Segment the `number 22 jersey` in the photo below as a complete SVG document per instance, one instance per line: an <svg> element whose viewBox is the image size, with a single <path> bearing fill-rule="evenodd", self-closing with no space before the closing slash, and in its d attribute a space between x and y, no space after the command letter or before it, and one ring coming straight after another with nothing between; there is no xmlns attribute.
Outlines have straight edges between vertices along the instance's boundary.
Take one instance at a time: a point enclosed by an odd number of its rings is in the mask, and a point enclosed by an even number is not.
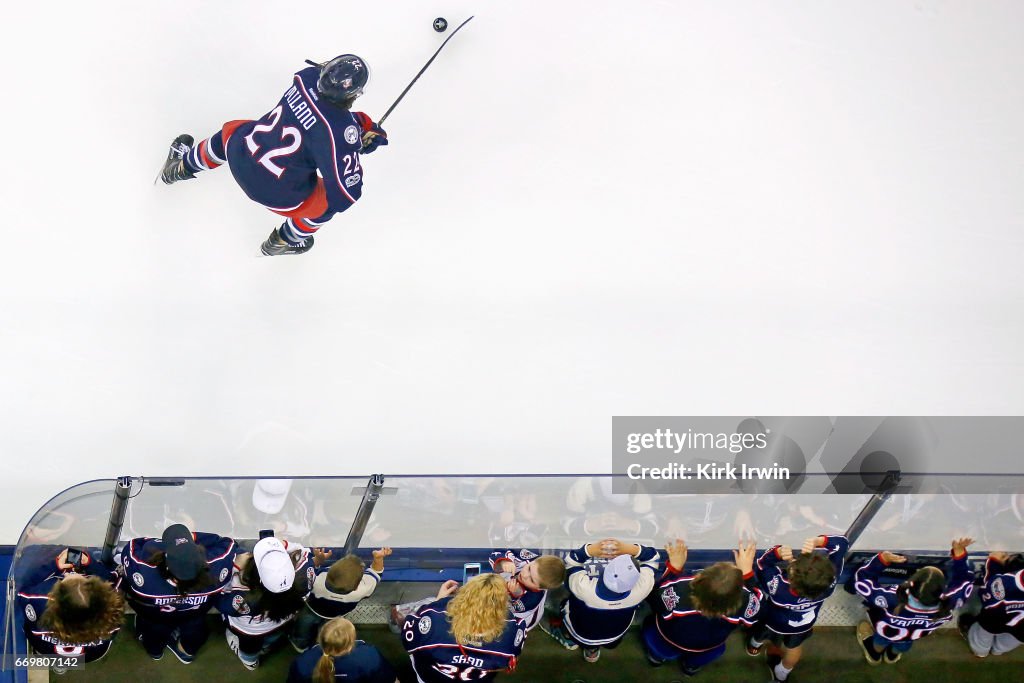
<svg viewBox="0 0 1024 683"><path fill-rule="evenodd" d="M227 160L234 178L249 198L277 212L293 211L302 205L316 192L324 191L327 209L333 213L344 211L361 198L363 171L360 163L361 137L373 124L365 114L345 110L320 96L315 87L320 73L318 67L309 67L294 74L292 84L272 110L258 120L245 122L233 130L226 148Z"/></svg>

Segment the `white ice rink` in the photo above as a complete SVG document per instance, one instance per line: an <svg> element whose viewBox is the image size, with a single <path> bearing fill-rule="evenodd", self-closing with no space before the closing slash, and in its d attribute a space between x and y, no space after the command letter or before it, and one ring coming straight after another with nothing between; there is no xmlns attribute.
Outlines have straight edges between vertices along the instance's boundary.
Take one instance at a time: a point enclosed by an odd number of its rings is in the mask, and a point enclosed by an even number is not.
<svg viewBox="0 0 1024 683"><path fill-rule="evenodd" d="M1019 414L1024 412L1024 88L1024 2L926 0L855 2L467 2L105 2L14 5L5 11L0 67L5 87L0 195L6 213L0 253L0 543L14 543L31 513L53 494L81 480L122 475L336 475L369 473L598 472L610 470L611 415L810 414ZM303 62L353 51L366 59L374 75L357 107L378 118L444 38L430 27L436 15L455 25L471 13L477 16L451 43L386 123L392 144L365 158L364 198L321 230L314 251L301 257L255 258L259 244L281 219L246 199L225 168L170 188L151 184L171 139L183 131L205 138L228 119L258 117L273 107Z"/></svg>

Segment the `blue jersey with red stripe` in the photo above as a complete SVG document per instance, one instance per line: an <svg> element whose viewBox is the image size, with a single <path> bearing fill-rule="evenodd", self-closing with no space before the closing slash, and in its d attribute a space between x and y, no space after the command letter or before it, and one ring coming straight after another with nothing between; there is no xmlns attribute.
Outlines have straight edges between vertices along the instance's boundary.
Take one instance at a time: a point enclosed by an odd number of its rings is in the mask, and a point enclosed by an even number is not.
<svg viewBox="0 0 1024 683"><path fill-rule="evenodd" d="M137 538L130 541L122 553L121 563L124 568L127 598L134 610L152 618L180 613L203 614L210 609L216 596L230 584L236 547L234 540L210 533L196 532L192 535L196 543L205 549L210 580L208 585L181 595L173 579L163 573L158 565L150 563L154 553L164 551L163 541L156 538Z"/></svg>
<svg viewBox="0 0 1024 683"><path fill-rule="evenodd" d="M887 565L880 554L858 569L855 575L855 589L863 599L876 634L891 641L912 641L928 635L953 618L955 610L965 603L973 591L973 575L968 566L966 553L953 559L945 590L941 596L942 602L950 608L944 610L942 606L928 607L915 607L909 604L900 604L896 585L883 585L878 580Z"/></svg>
<svg viewBox="0 0 1024 683"><path fill-rule="evenodd" d="M276 107L257 121L248 121L236 128L227 142L226 155L232 174L245 193L253 200L273 210L285 212L299 208L317 189L320 175L326 196L326 208L332 212L343 212L361 197L363 172L360 161L361 137L373 124L365 114L344 110L319 95L315 87L320 73L316 66L298 71Z"/></svg>
<svg viewBox="0 0 1024 683"><path fill-rule="evenodd" d="M536 626L542 616L548 590L531 590L521 587L519 593L511 595L510 607L514 616L524 620L528 630ZM507 579L516 577L522 569L539 556L526 548L517 550L510 549L502 551L495 551L490 554L488 559L492 570L500 574ZM513 564L512 569L508 571L509 563Z"/></svg>
<svg viewBox="0 0 1024 683"><path fill-rule="evenodd" d="M843 570L845 557L849 547L849 542L844 535L826 536L824 548L835 569L836 578L825 593L814 599L797 595L791 588L786 571L787 563L783 561L779 552L781 546L776 546L767 550L758 560L755 566L756 575L768 598L761 618L772 632L787 635L794 635L804 633L812 629L823 603L833 592L836 586L836 582Z"/></svg>
<svg viewBox="0 0 1024 683"><path fill-rule="evenodd" d="M705 617L694 607L690 594L690 584L696 575L687 575L669 565L650 601L656 617L655 626L664 640L681 650L688 652L704 652L719 647L739 625L750 627L757 621L763 598L761 591L757 588L753 574L746 575L743 590L745 598L742 608L735 613L714 618Z"/></svg>
<svg viewBox="0 0 1024 683"><path fill-rule="evenodd" d="M481 681L492 680L498 672L514 670L517 659L522 650L526 635L526 626L522 620L509 615L504 632L494 641L459 644L452 635L448 619L447 606L451 598L443 598L424 606L405 619L402 631L402 641L412 660L413 667L420 681L424 683L449 683L453 681Z"/></svg>
<svg viewBox="0 0 1024 683"><path fill-rule="evenodd" d="M24 616L24 629L27 640L37 654L67 657L82 657L85 662L93 661L102 657L109 649L120 627L114 628L107 636L88 643L70 643L63 641L42 623L48 604L48 593L55 585L66 577L76 573L72 571L60 571L55 563L41 568L23 582L25 587L17 593L17 603ZM81 574L88 576L97 576L109 582L117 589L120 583L120 575L97 562L91 561L82 569ZM82 553L89 559L88 553Z"/></svg>
<svg viewBox="0 0 1024 683"><path fill-rule="evenodd" d="M1024 642L1024 570L1009 572L1001 563L990 557L986 563L984 585L980 596L982 609L978 616L978 624L989 633L1010 633L1018 640Z"/></svg>

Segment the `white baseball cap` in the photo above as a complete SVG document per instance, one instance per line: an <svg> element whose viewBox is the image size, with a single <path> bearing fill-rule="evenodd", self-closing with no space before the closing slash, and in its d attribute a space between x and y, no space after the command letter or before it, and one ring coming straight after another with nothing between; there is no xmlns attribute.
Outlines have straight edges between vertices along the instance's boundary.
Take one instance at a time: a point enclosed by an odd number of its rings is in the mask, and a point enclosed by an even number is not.
<svg viewBox="0 0 1024 683"><path fill-rule="evenodd" d="M615 557L604 566L601 577L602 584L612 593L621 594L630 592L640 578L640 574L633 557L627 554L623 554Z"/></svg>
<svg viewBox="0 0 1024 683"><path fill-rule="evenodd" d="M278 514L283 508L292 484L292 479L261 479L256 482L253 493L252 500L254 506L257 510L266 514Z"/></svg>
<svg viewBox="0 0 1024 683"><path fill-rule="evenodd" d="M261 583L270 593L282 593L288 591L293 585L295 573L295 568L285 547L281 541L273 536L259 540L253 550L253 560L256 564Z"/></svg>

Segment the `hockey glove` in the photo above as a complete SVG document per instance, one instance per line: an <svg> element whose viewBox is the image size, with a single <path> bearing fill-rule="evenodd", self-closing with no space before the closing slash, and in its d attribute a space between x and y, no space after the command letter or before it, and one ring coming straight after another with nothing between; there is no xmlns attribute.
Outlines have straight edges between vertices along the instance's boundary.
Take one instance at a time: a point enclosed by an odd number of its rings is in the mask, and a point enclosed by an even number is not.
<svg viewBox="0 0 1024 683"><path fill-rule="evenodd" d="M369 131L365 132L362 138L362 148L361 153L366 154L371 153L381 146L384 146L388 144L387 134L378 124L374 123Z"/></svg>
<svg viewBox="0 0 1024 683"><path fill-rule="evenodd" d="M387 134L379 124L373 122L371 118L366 114L362 112L352 112L363 130L362 141L362 148L361 153L366 154L371 153L381 146L388 144Z"/></svg>

